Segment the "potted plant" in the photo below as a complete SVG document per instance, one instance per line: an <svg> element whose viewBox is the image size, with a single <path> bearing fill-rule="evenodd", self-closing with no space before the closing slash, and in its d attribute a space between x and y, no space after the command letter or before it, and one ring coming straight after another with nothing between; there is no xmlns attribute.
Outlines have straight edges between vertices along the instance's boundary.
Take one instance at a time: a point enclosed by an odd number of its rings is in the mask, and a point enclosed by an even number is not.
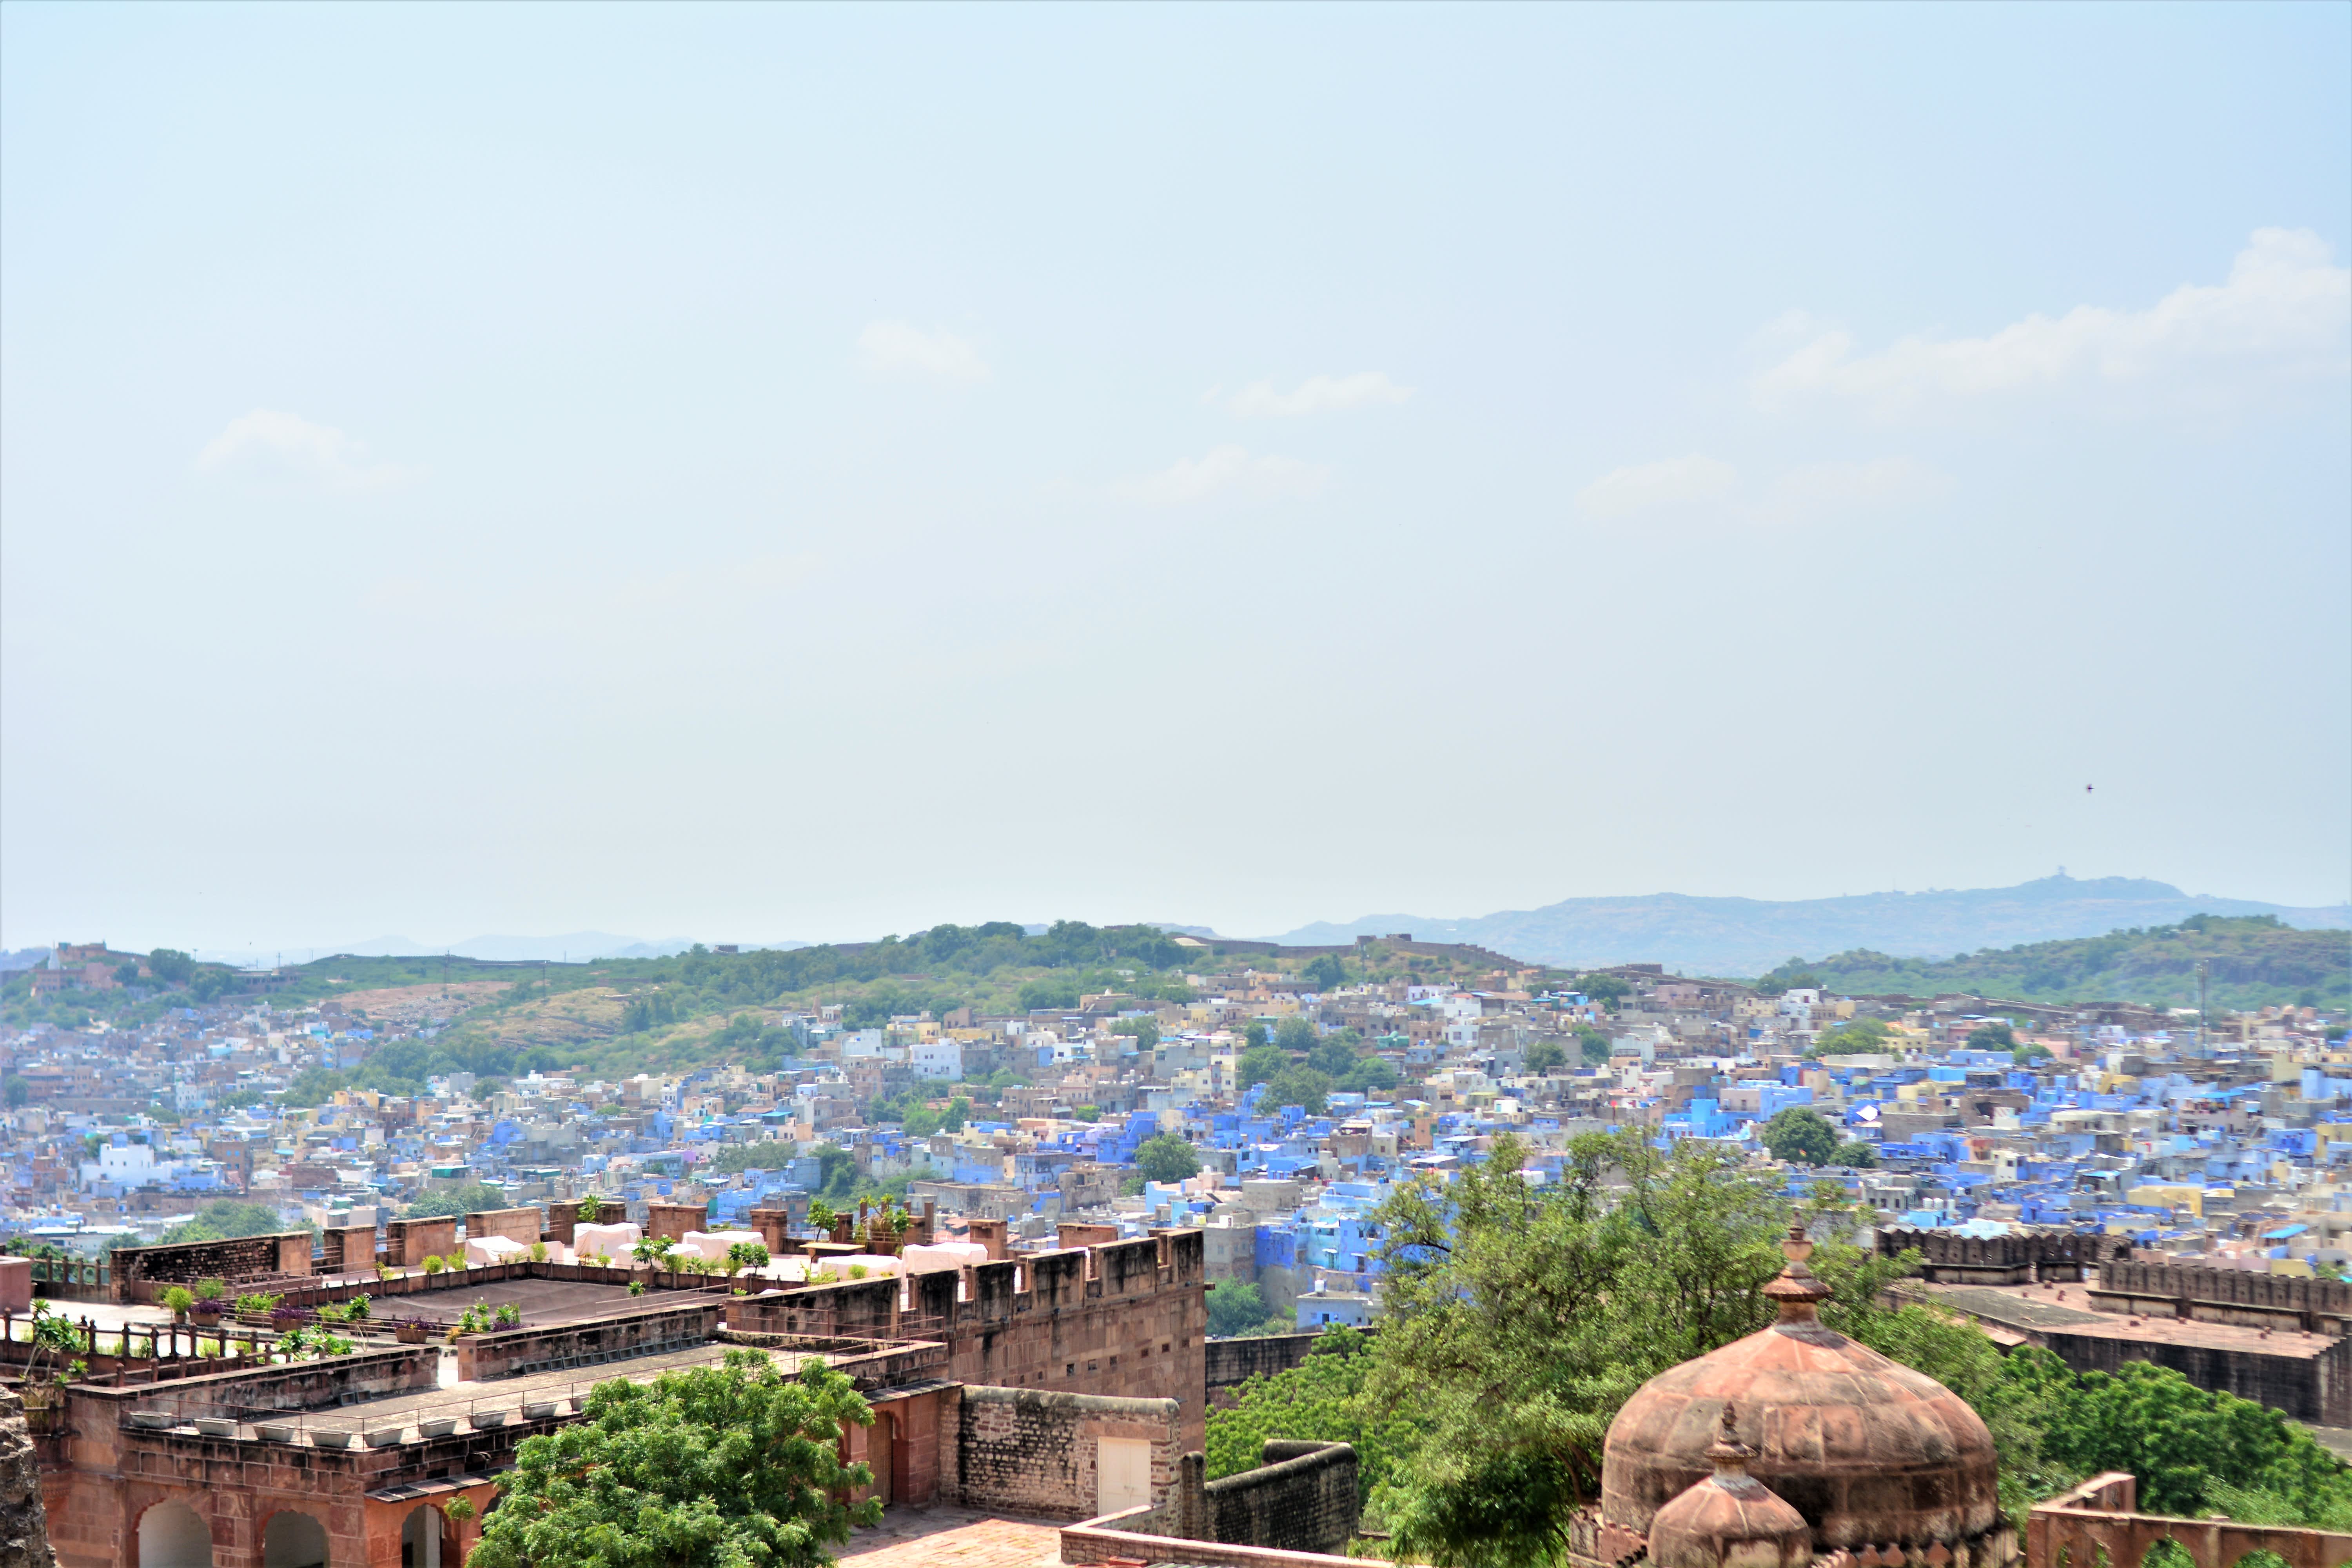
<svg viewBox="0 0 2352 1568"><path fill-rule="evenodd" d="M371 1298L363 1292L352 1297L344 1305L342 1316L345 1321L355 1324L366 1322L371 1312Z"/></svg>
<svg viewBox="0 0 2352 1568"><path fill-rule="evenodd" d="M161 1295L161 1303L171 1311L176 1323L185 1323L195 1300L193 1293L184 1286L173 1285L165 1289Z"/></svg>
<svg viewBox="0 0 2352 1568"><path fill-rule="evenodd" d="M235 1301L235 1311L239 1321L257 1325L272 1318L283 1301L283 1293L249 1292L239 1295Z"/></svg>
<svg viewBox="0 0 2352 1568"><path fill-rule="evenodd" d="M602 1206L597 1196L591 1194L579 1199L576 1210L576 1222L582 1224L595 1224L600 1217Z"/></svg>
<svg viewBox="0 0 2352 1568"><path fill-rule="evenodd" d="M423 1344L428 1342L431 1325L425 1320L412 1318L394 1321L393 1326L396 1342L404 1344Z"/></svg>
<svg viewBox="0 0 2352 1568"><path fill-rule="evenodd" d="M499 1306L495 1311L495 1326L503 1329L518 1329L522 1321L519 1304L510 1302Z"/></svg>
<svg viewBox="0 0 2352 1568"><path fill-rule="evenodd" d="M444 1259L437 1256L429 1255L423 1259L422 1267L426 1276L437 1276L444 1272L447 1266Z"/></svg>
<svg viewBox="0 0 2352 1568"><path fill-rule="evenodd" d="M223 1280L215 1278L200 1280L195 1287L195 1301L191 1310L194 1321L200 1326L209 1327L217 1325L223 1313L226 1288Z"/></svg>

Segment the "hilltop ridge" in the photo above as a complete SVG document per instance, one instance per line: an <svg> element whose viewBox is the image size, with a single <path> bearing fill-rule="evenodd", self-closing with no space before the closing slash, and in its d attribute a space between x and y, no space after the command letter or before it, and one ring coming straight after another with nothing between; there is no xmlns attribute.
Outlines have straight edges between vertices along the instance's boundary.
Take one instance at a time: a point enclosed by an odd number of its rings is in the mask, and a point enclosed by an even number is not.
<svg viewBox="0 0 2352 1568"><path fill-rule="evenodd" d="M1937 960L1992 947L2095 937L2121 930L2176 925L2195 914L2236 917L2269 915L2294 928L2352 927L2352 904L2314 909L2186 893L2168 883L2137 878L2073 879L2063 873L2006 888L1881 892L1829 899L1782 900L1676 894L1571 899L1529 910L1507 910L1471 919L1447 920L1406 914L1375 914L1344 923L1315 922L1274 939L1294 944L1344 943L1358 935L1408 931L1423 940L1476 943L1533 961L1574 967L1658 961L1677 971L1727 975L1761 975L1794 954L1835 953L1864 949L1896 958Z"/></svg>

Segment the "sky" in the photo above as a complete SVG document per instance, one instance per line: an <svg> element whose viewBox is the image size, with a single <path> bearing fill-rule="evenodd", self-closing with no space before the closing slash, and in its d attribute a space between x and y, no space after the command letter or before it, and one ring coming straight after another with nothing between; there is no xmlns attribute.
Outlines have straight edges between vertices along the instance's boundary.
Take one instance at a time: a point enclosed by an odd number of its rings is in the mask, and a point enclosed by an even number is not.
<svg viewBox="0 0 2352 1568"><path fill-rule="evenodd" d="M868 937L950 920L1170 920L1248 934L1388 909L1445 916L1660 889L1780 899L2118 874L2294 905L2344 900L2352 865L2352 6L118 6L0 7L0 942L279 949L583 929L739 942Z"/></svg>

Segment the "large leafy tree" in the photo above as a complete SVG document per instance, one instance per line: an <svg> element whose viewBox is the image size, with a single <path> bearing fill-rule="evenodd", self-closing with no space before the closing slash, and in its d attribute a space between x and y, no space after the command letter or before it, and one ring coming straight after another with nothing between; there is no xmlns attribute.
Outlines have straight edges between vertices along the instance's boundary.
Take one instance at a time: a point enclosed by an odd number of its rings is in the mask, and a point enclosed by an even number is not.
<svg viewBox="0 0 2352 1568"><path fill-rule="evenodd" d="M2282 1414L2222 1392L2200 1390L2178 1371L2128 1361L2114 1375L2095 1372L2058 1383L2048 1410L2046 1446L2054 1458L2079 1471L2129 1470L2141 1480L2140 1506L2156 1511L2195 1516L2218 1508L2236 1518L2262 1514L2278 1522L2340 1523L2352 1515L2352 1483L2331 1455Z"/></svg>
<svg viewBox="0 0 2352 1568"><path fill-rule="evenodd" d="M649 1385L614 1380L595 1386L581 1422L551 1435L528 1438L517 1448L517 1467L501 1479L500 1500L467 1563L473 1568L811 1568L835 1561L828 1548L847 1539L852 1526L879 1521L880 1503L848 1504L847 1490L872 1483L866 1466L841 1464L836 1445L845 1424L869 1425L875 1417L845 1377L812 1358L794 1379L782 1377L764 1353L735 1350L722 1365L667 1373Z"/></svg>
<svg viewBox="0 0 2352 1568"><path fill-rule="evenodd" d="M1210 1479L1224 1477L1257 1466L1265 1439L1345 1441L1356 1447L1360 1489L1378 1510L1379 1500L1391 1495L1387 1483L1403 1456L1416 1447L1420 1433L1410 1407L1383 1403L1370 1395L1374 1363L1368 1337L1350 1327L1334 1326L1317 1338L1313 1352L1301 1365L1274 1374L1252 1376L1236 1390L1231 1408L1211 1410L1207 1418L1206 1454Z"/></svg>
<svg viewBox="0 0 2352 1568"><path fill-rule="evenodd" d="M1143 1142L1137 1150L1137 1165L1141 1173L1152 1181L1166 1184L1180 1182L1198 1173L1201 1164L1198 1152L1188 1141L1173 1133L1161 1133Z"/></svg>
<svg viewBox="0 0 2352 1568"><path fill-rule="evenodd" d="M1840 1142L1835 1129L1820 1114L1805 1106L1790 1106L1775 1113L1761 1131L1761 1141L1775 1158L1797 1164L1822 1165L1835 1162Z"/></svg>
<svg viewBox="0 0 2352 1568"><path fill-rule="evenodd" d="M1635 1136L1588 1134L1570 1141L1559 1182L1536 1186L1521 1174L1526 1151L1514 1137L1498 1137L1488 1158L1441 1186L1430 1180L1403 1188L1379 1211L1387 1284L1373 1398L1420 1413L1431 1431L1402 1474L1390 1513L1403 1551L1440 1563L1497 1564L1547 1561L1564 1546L1570 1512L1597 1492L1606 1426L1623 1400L1654 1373L1759 1327L1772 1315L1760 1291L1783 1262L1773 1244L1787 1213L1757 1184L1740 1178L1722 1150L1687 1141L1662 1152Z"/></svg>

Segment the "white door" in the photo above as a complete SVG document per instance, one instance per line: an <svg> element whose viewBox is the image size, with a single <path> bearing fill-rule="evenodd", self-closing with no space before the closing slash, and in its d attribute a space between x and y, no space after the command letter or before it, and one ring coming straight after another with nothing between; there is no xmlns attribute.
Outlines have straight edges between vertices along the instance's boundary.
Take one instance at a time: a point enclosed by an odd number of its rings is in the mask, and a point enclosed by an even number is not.
<svg viewBox="0 0 2352 1568"><path fill-rule="evenodd" d="M1150 1444L1144 1440L1103 1437L1097 1439L1098 1515L1107 1515L1150 1504Z"/></svg>

